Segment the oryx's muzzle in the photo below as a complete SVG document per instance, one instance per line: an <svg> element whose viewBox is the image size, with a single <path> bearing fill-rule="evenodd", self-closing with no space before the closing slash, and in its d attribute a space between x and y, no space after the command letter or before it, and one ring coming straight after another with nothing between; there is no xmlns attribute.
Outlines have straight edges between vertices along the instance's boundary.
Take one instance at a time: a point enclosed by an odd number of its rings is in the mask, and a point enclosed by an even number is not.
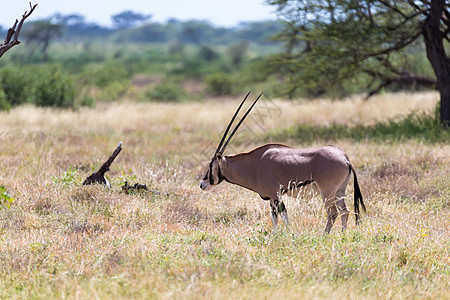
<svg viewBox="0 0 450 300"><path fill-rule="evenodd" d="M206 191L210 190L212 186L210 185L209 180L202 180L200 184L200 188L205 191Z"/></svg>

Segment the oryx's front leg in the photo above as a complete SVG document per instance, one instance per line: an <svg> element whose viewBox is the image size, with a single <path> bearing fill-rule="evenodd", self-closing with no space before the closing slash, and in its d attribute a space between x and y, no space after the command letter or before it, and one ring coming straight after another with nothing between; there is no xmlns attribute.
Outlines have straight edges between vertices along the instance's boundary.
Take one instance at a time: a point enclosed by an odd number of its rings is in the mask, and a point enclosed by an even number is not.
<svg viewBox="0 0 450 300"><path fill-rule="evenodd" d="M274 232L277 228L278 218L278 213L280 214L283 221L286 227L289 228L289 224L288 220L287 211L285 206L283 202L277 199L270 199L271 212L271 216L273 228Z"/></svg>
<svg viewBox="0 0 450 300"><path fill-rule="evenodd" d="M271 215L271 219L273 227L273 231L275 231L277 229L278 217L277 208L278 200L270 199Z"/></svg>

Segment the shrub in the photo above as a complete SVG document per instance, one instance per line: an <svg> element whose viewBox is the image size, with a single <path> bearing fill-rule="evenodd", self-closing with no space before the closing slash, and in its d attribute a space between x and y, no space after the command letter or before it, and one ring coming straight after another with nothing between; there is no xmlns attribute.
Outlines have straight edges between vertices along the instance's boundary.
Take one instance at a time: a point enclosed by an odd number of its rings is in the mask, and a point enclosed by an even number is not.
<svg viewBox="0 0 450 300"><path fill-rule="evenodd" d="M32 72L31 72L24 68L12 67L5 67L0 70L0 89L3 90L4 96L7 99L3 102L8 102L10 106L16 106L25 103L29 101L30 93L32 86Z"/></svg>
<svg viewBox="0 0 450 300"><path fill-rule="evenodd" d="M213 95L217 96L224 95L228 95L232 94L233 88L233 82L230 75L220 72L221 73L216 73L208 76L206 77L207 91Z"/></svg>
<svg viewBox="0 0 450 300"><path fill-rule="evenodd" d="M116 100L122 97L126 94L130 87L130 83L127 81L115 81L110 84L103 89L102 94L102 98L105 100L111 101Z"/></svg>
<svg viewBox="0 0 450 300"><path fill-rule="evenodd" d="M92 84L98 87L106 87L110 85L115 82L120 81L128 80L129 74L123 66L109 63L110 64L90 64L85 67L83 74L81 74L82 78L88 83Z"/></svg>
<svg viewBox="0 0 450 300"><path fill-rule="evenodd" d="M169 82L162 82L154 87L147 90L145 94L145 97L150 100L166 102L177 102L181 101L182 97L183 97L184 93L181 88L177 85L173 83Z"/></svg>
<svg viewBox="0 0 450 300"><path fill-rule="evenodd" d="M36 79L34 101L35 105L40 106L51 106L63 108L73 107L76 93L75 85L73 79L69 76L58 71L53 71L48 69L46 70L42 70Z"/></svg>
<svg viewBox="0 0 450 300"><path fill-rule="evenodd" d="M89 96L84 96L80 98L80 102L79 104L80 106L93 107L95 106L96 102L94 98Z"/></svg>
<svg viewBox="0 0 450 300"><path fill-rule="evenodd" d="M0 87L0 111L5 110L10 110L11 106L7 99L6 95L2 89Z"/></svg>
<svg viewBox="0 0 450 300"><path fill-rule="evenodd" d="M14 199L8 192L6 188L2 185L0 185L0 209L4 207L8 207L9 208L11 203L15 200Z"/></svg>
<svg viewBox="0 0 450 300"><path fill-rule="evenodd" d="M76 89L74 81L72 77L60 71L59 67L51 66L43 66L35 67L25 66L23 67L9 67L5 68L0 71L0 103L0 109L5 109L25 103L32 103L38 106L51 106L65 108L74 106L74 101L76 93Z"/></svg>
<svg viewBox="0 0 450 300"><path fill-rule="evenodd" d="M212 48L208 46L202 46L199 51L198 54L199 57L203 60L208 61L212 61L218 58L219 56L219 54Z"/></svg>

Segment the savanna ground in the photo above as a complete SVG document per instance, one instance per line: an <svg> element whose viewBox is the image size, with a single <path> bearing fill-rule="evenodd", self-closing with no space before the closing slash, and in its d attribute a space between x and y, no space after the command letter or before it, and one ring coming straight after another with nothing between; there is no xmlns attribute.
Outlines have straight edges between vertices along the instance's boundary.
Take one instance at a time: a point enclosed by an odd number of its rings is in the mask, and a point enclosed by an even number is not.
<svg viewBox="0 0 450 300"><path fill-rule="evenodd" d="M279 231L272 233L268 203L254 193L225 183L209 192L199 190L199 181L227 123L240 99L176 104L138 103L127 102L98 105L96 109L54 110L22 106L0 114L0 185L6 188L0 213L0 298L272 298L449 298L450 145L447 133L434 130L424 132L428 118L423 113L432 114L439 96L433 93L381 95L366 102L357 97L344 100L289 101L263 99L227 152L246 150L265 142L280 142L300 147L334 144L346 151L356 167L367 211L360 226L354 227L354 215L350 217L348 230L341 234L339 218L329 236L322 236L327 216L319 197L311 195L303 199L285 198L292 229L288 233L282 224ZM82 181L108 158L119 141L123 141L123 148L107 175L113 187L81 186ZM120 188L124 181L146 183L152 191L126 194ZM351 180L348 190L347 204L352 212L353 184Z"/></svg>

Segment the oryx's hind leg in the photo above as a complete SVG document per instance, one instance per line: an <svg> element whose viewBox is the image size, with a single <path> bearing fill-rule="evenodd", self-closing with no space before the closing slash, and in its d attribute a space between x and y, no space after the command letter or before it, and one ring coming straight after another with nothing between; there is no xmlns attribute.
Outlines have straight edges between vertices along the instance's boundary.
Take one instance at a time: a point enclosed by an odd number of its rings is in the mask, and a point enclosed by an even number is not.
<svg viewBox="0 0 450 300"><path fill-rule="evenodd" d="M345 203L345 194L346 188L350 178L351 173L349 173L347 177L336 193L336 205L339 211L341 218L342 227L342 231L346 230L347 226L349 211Z"/></svg>
<svg viewBox="0 0 450 300"><path fill-rule="evenodd" d="M329 234L334 223L338 215L337 207L335 202L331 200L327 200L329 201L326 201L327 221L326 227L325 230L325 234Z"/></svg>
<svg viewBox="0 0 450 300"><path fill-rule="evenodd" d="M278 211L280 214L284 224L285 224L286 228L289 229L289 224L287 212L286 208L283 201L280 200L278 204Z"/></svg>
<svg viewBox="0 0 450 300"><path fill-rule="evenodd" d="M327 213L327 223L326 225L324 234L326 234L330 233L332 227L338 215L338 211L336 205L335 196L336 198L336 190L327 190L322 187L324 186L318 185L319 190L322 196L325 207L325 209Z"/></svg>
<svg viewBox="0 0 450 300"><path fill-rule="evenodd" d="M288 228L289 225L287 211L283 201L276 199L270 199L271 212L271 216L273 228L274 232L277 228L278 220L278 214L280 214L284 224Z"/></svg>
<svg viewBox="0 0 450 300"><path fill-rule="evenodd" d="M325 191L321 191L324 201L328 219L325 231L326 234L330 233L332 227L338 215L338 210L341 217L343 230L345 230L347 226L348 216L349 211L348 210L345 203L345 192L348 182L350 178L350 173L348 173L344 180L337 190L324 192Z"/></svg>

